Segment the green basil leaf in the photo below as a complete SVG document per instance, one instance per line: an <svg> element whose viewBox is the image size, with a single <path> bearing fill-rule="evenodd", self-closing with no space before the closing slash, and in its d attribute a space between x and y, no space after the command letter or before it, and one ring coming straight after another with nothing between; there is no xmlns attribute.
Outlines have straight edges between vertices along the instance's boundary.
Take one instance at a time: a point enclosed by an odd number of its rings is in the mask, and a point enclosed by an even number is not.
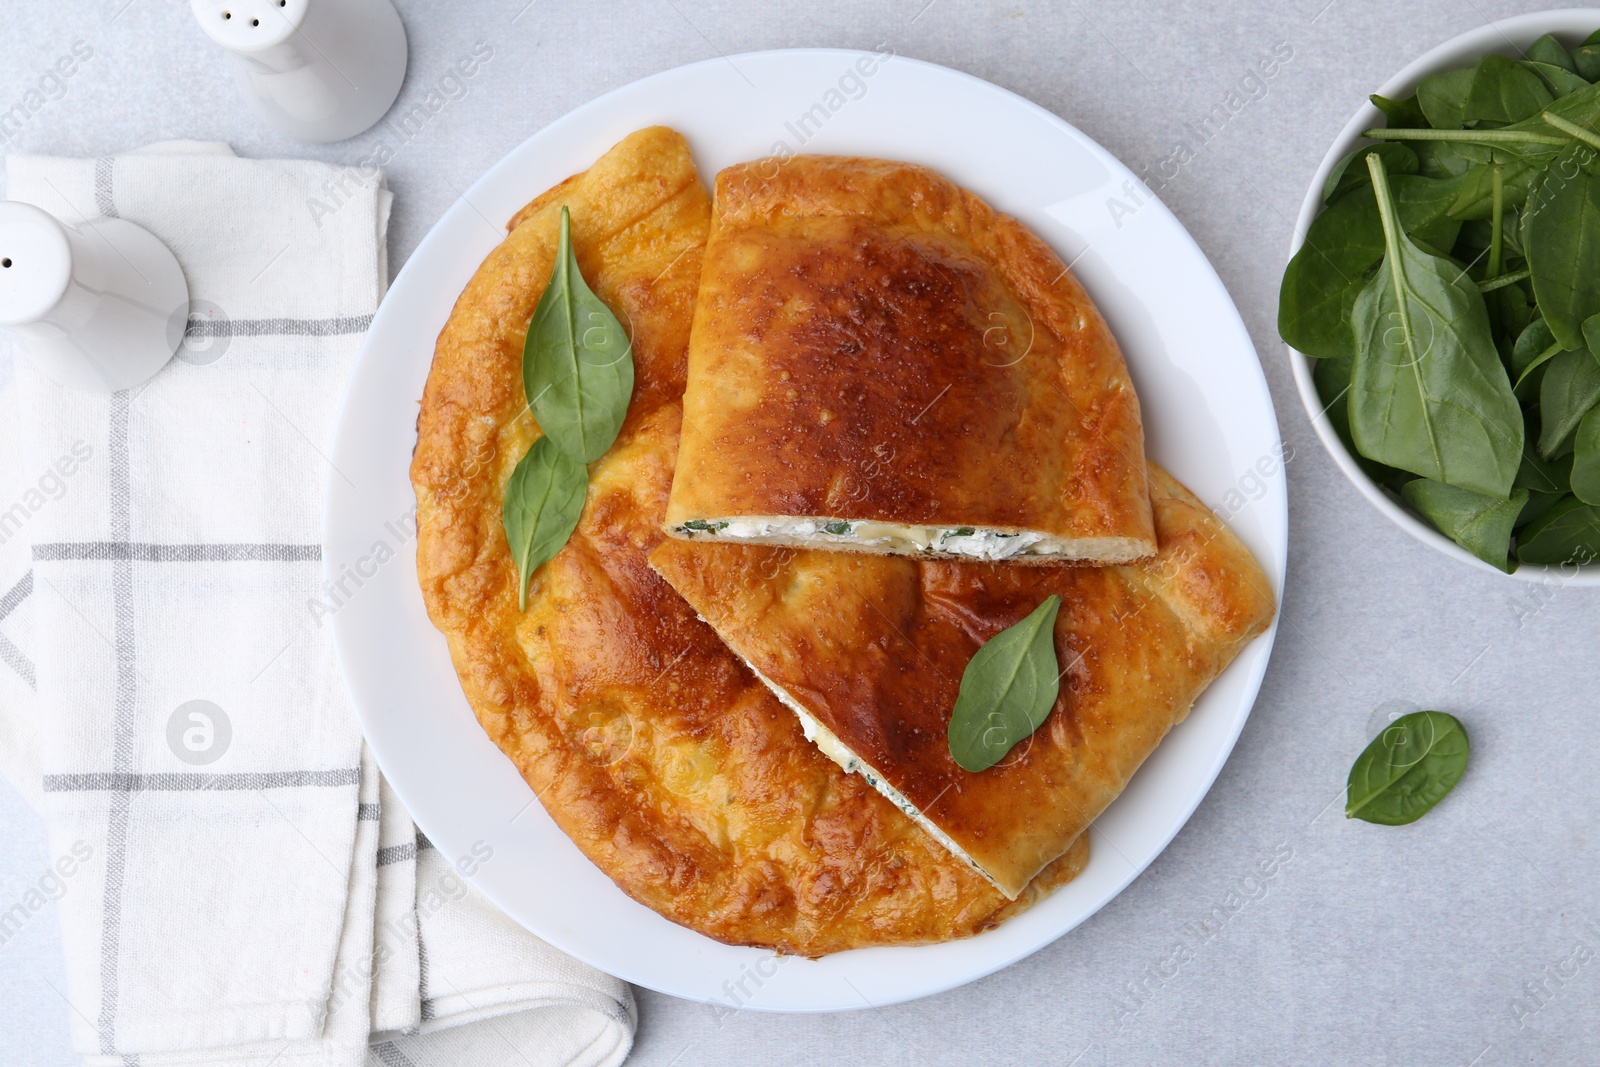
<svg viewBox="0 0 1600 1067"><path fill-rule="evenodd" d="M538 438L518 463L506 486L503 508L503 523L508 543L517 568L519 609L525 610L527 586L533 572L542 564L555 556L568 541L580 518L587 490L587 468L572 458L548 436Z"/></svg>
<svg viewBox="0 0 1600 1067"><path fill-rule="evenodd" d="M1540 565L1586 564L1600 557L1600 506L1585 503L1573 495L1561 499L1544 514L1524 528L1519 535L1517 553L1521 562Z"/></svg>
<svg viewBox="0 0 1600 1067"><path fill-rule="evenodd" d="M1351 432L1358 449L1370 459L1431 479L1503 499L1509 495L1523 448L1522 413L1491 335L1485 303L1475 284L1451 260L1424 252L1402 231L1379 156L1369 157L1387 248L1381 269L1361 291L1352 310L1357 345L1351 388Z"/></svg>
<svg viewBox="0 0 1600 1067"><path fill-rule="evenodd" d="M591 291L582 276L572 249L568 208L561 207L559 246L550 280L532 316L525 343L523 366L525 393L543 432L574 459L586 464L599 458L613 443L623 423L634 384L634 368L629 338L611 311Z"/></svg>
<svg viewBox="0 0 1600 1067"><path fill-rule="evenodd" d="M1336 195L1358 185L1370 183L1370 174L1364 162L1364 156L1375 153L1383 156L1387 172L1394 174L1417 174L1419 166L1417 156L1413 148L1398 142L1382 142L1362 147L1349 154L1334 167L1325 182L1322 197L1324 203L1331 201Z"/></svg>
<svg viewBox="0 0 1600 1067"><path fill-rule="evenodd" d="M1559 99L1571 93L1581 91L1591 84L1575 72L1555 64L1529 60L1522 63L1523 67L1539 76L1554 99Z"/></svg>
<svg viewBox="0 0 1600 1067"><path fill-rule="evenodd" d="M1059 695L1060 678L1054 639L1054 625L1062 599L1053 593L1025 618L994 636L979 649L966 666L948 728L948 747L956 763L970 772L982 771L999 762L1020 741L1032 734L1044 721Z"/></svg>
<svg viewBox="0 0 1600 1067"><path fill-rule="evenodd" d="M1583 418L1600 400L1600 364L1587 349L1559 352L1548 361L1540 386L1539 401L1541 429L1538 445L1539 453L1548 459L1558 455Z"/></svg>
<svg viewBox="0 0 1600 1067"><path fill-rule="evenodd" d="M1570 479L1571 492L1586 504L1600 504L1600 406L1590 409L1579 422L1576 432Z"/></svg>
<svg viewBox="0 0 1600 1067"><path fill-rule="evenodd" d="M1571 73L1576 73L1577 68L1569 52L1551 34L1545 34L1528 47L1525 53L1527 60L1535 63L1554 66Z"/></svg>
<svg viewBox="0 0 1600 1067"><path fill-rule="evenodd" d="M1368 99L1384 114L1388 126L1395 128L1422 128L1428 125L1427 120L1421 108L1416 94L1404 99L1398 100L1384 97L1378 94L1371 94Z"/></svg>
<svg viewBox="0 0 1600 1067"><path fill-rule="evenodd" d="M1583 346L1582 325L1585 319L1600 312L1600 288L1593 281L1600 273L1600 170L1595 166L1596 151L1585 144L1576 144L1563 151L1549 169L1531 199L1525 230L1525 242L1534 295L1555 339L1568 351Z"/></svg>
<svg viewBox="0 0 1600 1067"><path fill-rule="evenodd" d="M1399 717L1365 748L1353 765L1348 776L1346 817L1386 825L1404 825L1416 821L1433 808L1460 780L1468 763L1469 743L1463 725L1452 715L1435 711L1419 711Z"/></svg>
<svg viewBox="0 0 1600 1067"><path fill-rule="evenodd" d="M1420 477L1402 486L1401 495L1405 501L1443 533L1478 558L1503 571L1510 572L1515 566L1508 560L1513 529L1528 499L1528 489L1514 489L1509 499L1484 495Z"/></svg>
<svg viewBox="0 0 1600 1067"><path fill-rule="evenodd" d="M1332 358L1354 354L1355 340L1350 323L1355 298L1384 254L1384 234L1370 180L1339 195L1312 222L1305 242L1287 266L1280 288L1279 332L1289 345L1315 358ZM1459 193L1456 182L1400 174L1390 182L1403 226L1416 238L1439 247L1450 247L1456 239L1462 224L1447 213Z"/></svg>

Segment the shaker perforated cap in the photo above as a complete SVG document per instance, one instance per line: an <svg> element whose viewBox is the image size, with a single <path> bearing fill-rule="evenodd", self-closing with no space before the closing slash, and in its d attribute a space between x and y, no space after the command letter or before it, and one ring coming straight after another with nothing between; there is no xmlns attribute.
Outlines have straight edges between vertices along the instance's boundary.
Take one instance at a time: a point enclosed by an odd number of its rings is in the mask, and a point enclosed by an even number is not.
<svg viewBox="0 0 1600 1067"><path fill-rule="evenodd" d="M60 302L72 279L72 252L62 225L46 212L33 205L16 201L0 201L0 325L13 326L36 322L50 313Z"/></svg>

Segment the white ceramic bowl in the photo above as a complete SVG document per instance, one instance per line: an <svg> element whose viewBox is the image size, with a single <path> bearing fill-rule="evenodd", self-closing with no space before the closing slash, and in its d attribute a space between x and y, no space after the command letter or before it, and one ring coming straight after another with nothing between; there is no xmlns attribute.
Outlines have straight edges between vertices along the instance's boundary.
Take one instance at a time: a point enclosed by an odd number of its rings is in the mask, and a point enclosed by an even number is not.
<svg viewBox="0 0 1600 1067"><path fill-rule="evenodd" d="M1436 73L1469 64L1484 54L1499 53L1514 57L1544 34L1551 34L1570 48L1600 26L1600 9L1569 9L1521 15L1497 21L1462 34L1434 48L1414 60L1375 91L1389 98L1409 97L1423 79ZM1290 347L1290 358L1299 394L1321 442L1348 479L1382 513L1413 537L1446 555L1493 574L1504 574L1454 543L1364 474L1339 438L1324 411L1312 375L1313 359ZM1291 257L1302 246L1310 224L1322 208L1321 191L1333 167L1354 149L1369 142L1361 132L1384 123L1384 117L1370 101L1364 102L1331 145L1307 191L1299 213L1290 250ZM1524 580L1600 586L1600 565L1574 566L1545 566L1522 564L1510 576Z"/></svg>

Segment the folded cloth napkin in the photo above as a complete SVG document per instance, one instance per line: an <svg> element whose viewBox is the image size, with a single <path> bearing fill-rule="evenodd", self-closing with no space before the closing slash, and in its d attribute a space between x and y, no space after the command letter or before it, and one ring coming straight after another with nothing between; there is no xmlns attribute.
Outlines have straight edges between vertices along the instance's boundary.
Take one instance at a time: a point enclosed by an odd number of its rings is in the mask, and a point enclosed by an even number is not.
<svg viewBox="0 0 1600 1067"><path fill-rule="evenodd" d="M385 287L389 191L328 164L237 159L225 145L178 143L96 160L10 156L9 197L35 203L70 223L99 215L127 217L164 239L182 264L191 292L189 337L178 357L146 385L106 397L74 392L35 375L23 360L0 374L0 769L47 817L52 848L72 869L59 905L74 1042L89 1063L290 1065L619 1064L630 1050L636 1015L628 986L561 955L500 914L471 889L466 875L489 856L444 857L425 842L377 772L350 707L326 631L308 608L320 594L320 517L328 444L345 378Z"/></svg>

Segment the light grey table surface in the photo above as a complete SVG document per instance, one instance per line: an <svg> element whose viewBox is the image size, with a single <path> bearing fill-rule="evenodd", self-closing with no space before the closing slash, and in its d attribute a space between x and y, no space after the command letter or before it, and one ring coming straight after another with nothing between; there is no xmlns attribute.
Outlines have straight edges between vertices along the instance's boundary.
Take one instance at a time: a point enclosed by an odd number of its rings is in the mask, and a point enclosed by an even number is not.
<svg viewBox="0 0 1600 1067"><path fill-rule="evenodd" d="M1275 325L1277 287L1295 211L1325 147L1367 92L1432 44L1523 7L1489 0L1298 0L1187 4L933 0L753 4L668 0L626 6L518 0L450 3L403 0L412 58L403 101L422 94L479 40L493 47L493 60L386 168L396 196L390 247L394 272L457 194L509 149L573 107L642 76L714 55L795 46L889 47L988 79L1059 113L1134 167L1158 164L1275 44L1292 46L1293 57L1166 187L1162 196L1213 261L1258 345L1293 459L1288 465L1291 554L1281 633L1257 705L1229 762L1193 818L1147 873L1081 927L1022 963L960 989L906 1005L826 1016L730 1015L642 990L635 1065L1079 1063L1514 1064L1600 1063L1600 864L1597 684L1600 590L1544 589L1472 570L1415 542L1364 503L1321 449L1298 401ZM309 147L272 134L245 111L182 0L0 0L0 111L23 99L49 65L81 38L95 54L2 148L91 157L169 138L227 139L242 155L358 161L371 141ZM1345 821L1335 801L1379 705L1394 699L1453 711L1467 724L1475 750L1467 777L1434 814L1406 829ZM69 1065L59 932L49 911L0 948L0 1065ZM11 790L0 785L0 905L20 897L48 862L42 824ZM1204 938L1195 932L1235 892L1249 899ZM1250 877L1272 855L1287 858L1268 879Z"/></svg>

